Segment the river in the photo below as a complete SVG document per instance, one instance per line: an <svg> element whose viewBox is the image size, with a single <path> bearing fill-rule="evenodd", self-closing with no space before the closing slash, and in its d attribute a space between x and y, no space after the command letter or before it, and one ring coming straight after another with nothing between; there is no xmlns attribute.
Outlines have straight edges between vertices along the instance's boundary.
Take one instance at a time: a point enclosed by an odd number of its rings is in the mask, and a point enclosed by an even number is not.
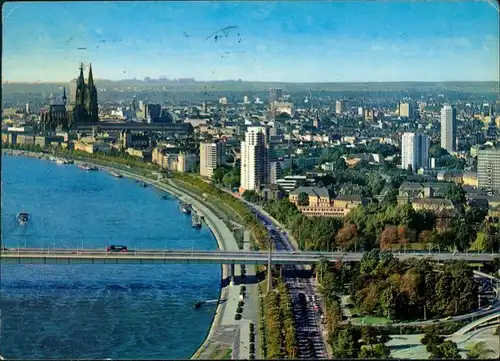
<svg viewBox="0 0 500 361"><path fill-rule="evenodd" d="M200 309L193 309L196 300L217 299L219 295L221 271L219 265L2 265L0 272L0 354L7 358L32 359L65 359L74 358L97 359L164 359L189 358L204 340L215 311L215 305L206 305ZM216 240L206 225L200 230L192 229L190 217L179 212L177 199L169 195L165 201L162 197L165 193L151 187L143 188L133 180L125 178L117 179L103 171L87 172L72 165L61 165L32 158L2 155L2 191L1 208L2 242L7 247L103 248L109 244L127 245L131 249L187 249L210 250L216 249ZM16 215L20 210L30 213L29 224L22 226L17 223Z"/></svg>

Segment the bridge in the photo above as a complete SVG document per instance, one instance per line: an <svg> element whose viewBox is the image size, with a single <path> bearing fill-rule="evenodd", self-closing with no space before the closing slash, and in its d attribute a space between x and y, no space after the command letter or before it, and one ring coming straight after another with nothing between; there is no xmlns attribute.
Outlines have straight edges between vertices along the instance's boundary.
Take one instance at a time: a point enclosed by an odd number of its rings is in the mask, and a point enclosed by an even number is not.
<svg viewBox="0 0 500 361"><path fill-rule="evenodd" d="M454 335L463 335L475 329L484 325L485 324L495 324L500 322L500 311L498 311L481 318L474 321L466 325L454 333Z"/></svg>
<svg viewBox="0 0 500 361"><path fill-rule="evenodd" d="M208 251L190 250L186 251L168 250L130 250L126 252L108 252L104 249L48 249L26 248L9 249L5 248L0 251L0 264L131 264L159 264L182 263L221 264L236 265L234 264L266 265L270 254L265 251ZM309 265L314 264L322 258L326 258L329 262L348 261L360 261L363 256L363 252L302 252L274 251L271 256L273 265ZM402 260L413 258L426 258L438 261L463 260L474 262L490 262L499 254L435 253L394 253L394 256Z"/></svg>

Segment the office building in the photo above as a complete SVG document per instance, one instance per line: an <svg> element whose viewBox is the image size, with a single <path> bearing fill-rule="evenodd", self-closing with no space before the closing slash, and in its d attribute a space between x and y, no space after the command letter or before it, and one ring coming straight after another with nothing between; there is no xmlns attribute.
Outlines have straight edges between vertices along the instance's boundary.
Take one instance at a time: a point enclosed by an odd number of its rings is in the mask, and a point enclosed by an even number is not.
<svg viewBox="0 0 500 361"><path fill-rule="evenodd" d="M259 191L260 187L268 182L268 173L269 169L268 152L266 132L266 127L248 127L245 136L245 141L241 142L241 161L240 194L247 190Z"/></svg>
<svg viewBox="0 0 500 361"><path fill-rule="evenodd" d="M491 148L479 149L477 153L478 155L477 171L478 185L481 188L487 191L491 196L494 191L496 193L500 191L500 148L495 148Z"/></svg>
<svg viewBox="0 0 500 361"><path fill-rule="evenodd" d="M223 143L219 141L215 142L207 143L200 143L200 175L202 176L211 178L215 169L223 165L223 160L224 151L223 147Z"/></svg>
<svg viewBox="0 0 500 361"><path fill-rule="evenodd" d="M401 102L399 106L399 116L402 117L409 118L413 118L413 108L411 104L403 102Z"/></svg>
<svg viewBox="0 0 500 361"><path fill-rule="evenodd" d="M278 88L272 88L270 89L269 90L269 102L274 102L279 100L283 96L283 92L282 89Z"/></svg>
<svg viewBox="0 0 500 361"><path fill-rule="evenodd" d="M336 101L336 114L340 114L344 113L347 109L347 102L343 100L340 100Z"/></svg>
<svg viewBox="0 0 500 361"><path fill-rule="evenodd" d="M454 152L456 149L456 110L453 106L449 105L444 105L441 110L441 147L445 149L450 153Z"/></svg>
<svg viewBox="0 0 500 361"><path fill-rule="evenodd" d="M282 170L280 162L276 161L270 161L269 164L269 181L268 179L269 184L276 184L278 179L282 178Z"/></svg>
<svg viewBox="0 0 500 361"><path fill-rule="evenodd" d="M418 133L404 133L402 136L401 149L402 147L402 153L401 157L402 163L401 165L402 169L408 169L411 165L411 169L415 172L421 168L427 168L429 165L428 153L429 151L429 139L427 135Z"/></svg>

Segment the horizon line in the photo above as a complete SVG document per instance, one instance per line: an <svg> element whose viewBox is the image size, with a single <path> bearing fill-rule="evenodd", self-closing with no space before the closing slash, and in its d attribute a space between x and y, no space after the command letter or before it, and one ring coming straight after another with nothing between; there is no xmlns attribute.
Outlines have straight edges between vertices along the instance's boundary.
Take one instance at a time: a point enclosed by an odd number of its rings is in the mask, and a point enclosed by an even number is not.
<svg viewBox="0 0 500 361"><path fill-rule="evenodd" d="M424 81L418 80L408 80L386 81L332 81L310 82L277 81L255 80L236 80L232 79L224 80L197 80L193 78L161 79L152 79L148 81L140 79L125 79L115 80L98 78L94 78L94 82L101 81L115 82L132 81L136 81L144 83L162 81L178 82L179 80L188 80L195 83L221 83L225 82L244 83L256 83L279 84L348 84L371 83L452 83L484 83L489 82L496 83L500 83L500 80L428 80ZM29 85L50 84L70 83L75 82L77 78L66 81L61 80L59 81L16 81L6 80L2 81L2 85L15 84L25 84Z"/></svg>

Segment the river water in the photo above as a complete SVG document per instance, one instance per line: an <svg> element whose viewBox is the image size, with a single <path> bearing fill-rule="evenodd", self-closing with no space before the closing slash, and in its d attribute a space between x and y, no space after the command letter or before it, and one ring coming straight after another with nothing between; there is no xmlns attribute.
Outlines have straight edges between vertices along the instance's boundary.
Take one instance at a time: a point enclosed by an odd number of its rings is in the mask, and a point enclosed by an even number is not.
<svg viewBox="0 0 500 361"><path fill-rule="evenodd" d="M196 300L216 299L219 295L221 271L217 265L3 265L0 271L0 354L7 358L34 359L67 359L71 358L100 359L162 359L189 358L204 340L215 312L215 305L194 309L193 305ZM192 229L190 217L179 212L179 201L172 196L163 201L165 193L151 187L143 188L133 180L124 178L118 179L103 171L86 172L73 165L61 165L37 159L2 155L1 240L7 248L27 247L74 248L103 248L109 244L127 245L131 249L183 249L216 250L216 240L206 225L200 230ZM16 222L16 213L26 210L31 216L29 223L23 227Z"/></svg>

